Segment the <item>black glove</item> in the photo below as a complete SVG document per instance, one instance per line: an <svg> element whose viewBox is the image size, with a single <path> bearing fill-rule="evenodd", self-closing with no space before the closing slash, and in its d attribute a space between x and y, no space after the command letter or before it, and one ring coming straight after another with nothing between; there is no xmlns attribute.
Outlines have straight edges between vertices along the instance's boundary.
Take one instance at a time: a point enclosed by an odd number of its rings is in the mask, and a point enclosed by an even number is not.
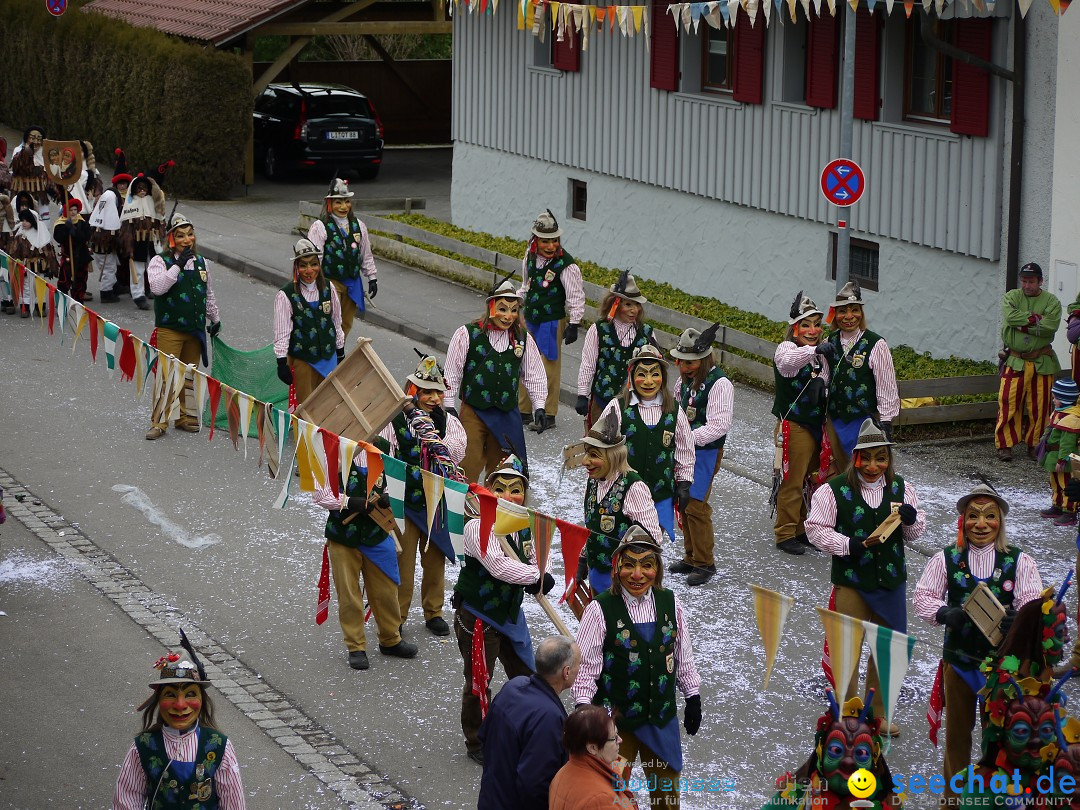
<svg viewBox="0 0 1080 810"><path fill-rule="evenodd" d="M366 514L371 510L365 498L359 497L348 497L346 501L346 511Z"/></svg>
<svg viewBox="0 0 1080 810"><path fill-rule="evenodd" d="M1003 638L1008 635L1016 616L1016 610L1010 605L1006 610L1006 612L999 623L999 627Z"/></svg>
<svg viewBox="0 0 1080 810"><path fill-rule="evenodd" d="M183 249L178 260L180 265L181 269L186 268L188 262L194 259L196 254L191 247L188 247Z"/></svg>
<svg viewBox="0 0 1080 810"><path fill-rule="evenodd" d="M373 300L377 294L378 287L376 278L372 278L368 280L368 297Z"/></svg>
<svg viewBox="0 0 1080 810"><path fill-rule="evenodd" d="M962 608L942 606L935 615L935 621L939 624L944 625L955 632L961 631L968 618Z"/></svg>
<svg viewBox="0 0 1080 810"><path fill-rule="evenodd" d="M379 507L386 508L390 508L391 502L389 496L384 491L378 498L376 502Z"/></svg>
<svg viewBox="0 0 1080 810"><path fill-rule="evenodd" d="M578 414L583 417L587 417L590 409L590 398L587 396L578 396L575 409Z"/></svg>
<svg viewBox="0 0 1080 810"><path fill-rule="evenodd" d="M222 327L222 323L220 320L210 324L207 330L208 333L211 338L216 337L220 332Z"/></svg>
<svg viewBox="0 0 1080 810"><path fill-rule="evenodd" d="M914 506L907 503L902 503L898 510L898 514L903 525L910 526L916 522L917 516L917 511Z"/></svg>
<svg viewBox="0 0 1080 810"><path fill-rule="evenodd" d="M536 433L539 434L543 432L545 428L545 424L546 414L543 408L539 408L534 411L533 425Z"/></svg>
<svg viewBox="0 0 1080 810"><path fill-rule="evenodd" d="M700 727L702 718L701 700L700 695L694 695L686 698L684 712L684 727L687 733L692 736L696 734Z"/></svg>
<svg viewBox="0 0 1080 810"><path fill-rule="evenodd" d="M342 346L342 348L336 348L336 353L337 361L339 364L343 362L345 358L345 350Z"/></svg>
<svg viewBox="0 0 1080 810"><path fill-rule="evenodd" d="M815 353L823 358L830 363L834 359L836 350L834 345L828 341L824 341L815 347Z"/></svg>
<svg viewBox="0 0 1080 810"><path fill-rule="evenodd" d="M690 482L684 481L677 481L675 487L678 506L680 514L685 515L690 499L690 490L691 486Z"/></svg>
<svg viewBox="0 0 1080 810"><path fill-rule="evenodd" d="M892 425L891 421L882 421L881 426L882 430L888 442L893 442L893 432Z"/></svg>
<svg viewBox="0 0 1080 810"><path fill-rule="evenodd" d="M287 358L282 357L277 359L278 368L277 369L277 376L284 384L291 385L294 379L293 374L287 363Z"/></svg>
<svg viewBox="0 0 1080 810"><path fill-rule="evenodd" d="M551 591L555 585L555 581L551 573L545 572L545 574L534 583L524 586L525 592L534 595L539 594L542 590L545 595Z"/></svg>
<svg viewBox="0 0 1080 810"><path fill-rule="evenodd" d="M1074 479L1070 478L1065 485L1063 489L1064 495L1071 500L1076 500L1080 499L1080 479Z"/></svg>
<svg viewBox="0 0 1080 810"><path fill-rule="evenodd" d="M563 340L564 345L569 345L574 343L577 341L579 334L579 325L571 323L565 329Z"/></svg>
<svg viewBox="0 0 1080 810"><path fill-rule="evenodd" d="M458 413L456 409L452 407L445 407L444 405L443 409L446 413L455 417L456 418L458 417Z"/></svg>

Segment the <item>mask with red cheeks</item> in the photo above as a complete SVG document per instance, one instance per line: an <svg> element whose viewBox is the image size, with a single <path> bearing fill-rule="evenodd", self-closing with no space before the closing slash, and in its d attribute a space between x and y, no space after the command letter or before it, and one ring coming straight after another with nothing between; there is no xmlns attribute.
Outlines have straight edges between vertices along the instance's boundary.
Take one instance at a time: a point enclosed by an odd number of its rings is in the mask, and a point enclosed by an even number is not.
<svg viewBox="0 0 1080 810"><path fill-rule="evenodd" d="M801 320L794 325L793 332L793 341L799 346L816 346L821 340L823 333L820 315L815 315Z"/></svg>
<svg viewBox="0 0 1080 810"><path fill-rule="evenodd" d="M869 721L849 716L830 723L818 748L819 771L828 784L831 791L841 796L849 795L848 780L857 769L873 770L880 749L874 740L876 721Z"/></svg>
<svg viewBox="0 0 1080 810"><path fill-rule="evenodd" d="M1003 726L1004 730L998 764L1002 758L1007 762L1006 769L1021 769L1034 770L1042 767L1044 748L1057 741L1052 706L1039 697L1025 696L1022 703L1018 700L1011 701L1006 708Z"/></svg>

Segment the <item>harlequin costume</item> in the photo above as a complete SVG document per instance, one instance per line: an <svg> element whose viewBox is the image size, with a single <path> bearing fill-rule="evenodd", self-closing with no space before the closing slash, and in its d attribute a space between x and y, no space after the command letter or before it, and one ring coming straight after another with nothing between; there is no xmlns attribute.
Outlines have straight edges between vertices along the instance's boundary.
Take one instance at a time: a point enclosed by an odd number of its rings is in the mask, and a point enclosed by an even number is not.
<svg viewBox="0 0 1080 810"><path fill-rule="evenodd" d="M337 290L323 277L321 267L312 282L306 283L301 279L299 266L303 259L320 259L319 249L307 239L300 239L295 243L293 251L293 280L279 290L275 298L273 347L278 366L278 376L286 384L294 385L297 404L303 403L328 374L345 358L345 335L341 321L342 313Z"/></svg>
<svg viewBox="0 0 1080 810"><path fill-rule="evenodd" d="M601 593L584 609L576 638L581 651L581 665L572 693L575 704L591 703L608 707L612 712L622 741L619 754L632 766L639 753L646 778L656 778L656 789L650 791L652 806L679 807L678 775L684 769L676 700L676 688L685 698L684 726L689 735L697 734L701 720L700 676L696 668L683 606L677 596L663 585L663 566L660 546L641 526L628 530L613 554L612 568L618 576L624 556L632 566L654 565L655 577L641 594L633 594L626 583L634 584L637 566Z"/></svg>
<svg viewBox="0 0 1080 810"><path fill-rule="evenodd" d="M776 519L774 525L775 542L780 551L800 556L809 544L804 526L808 501L803 492L812 491L827 479L831 463L831 449L824 428L827 411L827 394L830 377L829 358L834 352L833 345L824 339L821 324L822 313L813 301L799 291L789 312L787 333L776 349L773 360L775 388L772 412L777 420L773 438L779 451L774 466L774 477L779 477L779 485L775 492Z"/></svg>
<svg viewBox="0 0 1080 810"><path fill-rule="evenodd" d="M60 247L61 252L58 289L79 302L93 299L87 292L88 269L92 261L89 246L91 232L89 224L81 215L82 204L75 198L70 198L63 212L63 219L55 225L53 233L54 239Z"/></svg>
<svg viewBox="0 0 1080 810"><path fill-rule="evenodd" d="M377 293L377 268L373 258L368 230L349 208L345 216L332 213L333 200L350 200L355 194L348 189L347 182L335 177L325 198L326 205L320 217L310 225L307 237L320 251L323 257L323 273L337 291L342 307L341 318L342 328L347 338L358 312L362 315L366 310L363 278L367 278L368 286L367 296L373 299Z"/></svg>
<svg viewBox="0 0 1080 810"><path fill-rule="evenodd" d="M493 316L501 304L519 306L521 300L512 283L505 280L490 291L487 300L488 314L479 320L459 327L452 336L447 351L445 367L446 396L443 407L457 416L455 403L460 402L460 418L467 435L467 450L462 466L469 481L478 481L483 469L493 470L506 452L512 452L527 463L523 426L518 408L518 383L524 385L537 412L543 417L547 388L541 358L535 342L516 319L508 328Z"/></svg>
<svg viewBox="0 0 1080 810"><path fill-rule="evenodd" d="M967 768L970 763L972 729L977 721L978 694L986 681L978 666L993 652L993 646L960 607L980 582L985 584L1003 606L1014 610L1038 598L1044 588L1034 559L1005 540L1004 518L1009 510L1008 503L987 484L979 484L957 502L960 526L956 541L930 559L914 590L913 603L916 616L928 622L945 626L943 654L934 686L936 697L931 700L932 706L944 705L947 716L943 773L946 778ZM947 785L945 793L955 795Z"/></svg>
<svg viewBox="0 0 1080 810"><path fill-rule="evenodd" d="M99 272L101 302L108 303L119 301L114 288L117 283L117 275L120 258L119 232L121 227L120 216L132 177L127 170L126 155L117 147L115 166L110 188L104 191L97 200L89 222L92 231L91 250L95 256L95 265Z"/></svg>
<svg viewBox="0 0 1080 810"><path fill-rule="evenodd" d="M1037 294L1028 296L1022 288L1006 291L1002 304L1002 327L1001 334L1005 355L1001 370L995 440L1001 460L1010 460L1012 446L1023 441L1032 453L1043 432L1050 410L1050 389L1054 378L1061 366L1051 344L1061 321L1061 303L1053 294L1036 286ZM1032 262L1021 267L1020 278L1041 283L1044 274L1038 263ZM1025 417L1028 425L1022 430Z"/></svg>
<svg viewBox="0 0 1080 810"><path fill-rule="evenodd" d="M545 428L553 426L558 409L561 386L561 345L576 342L584 311L585 299L581 271L573 258L561 245L562 230L549 208L537 216L533 223L528 250L522 264L523 283L518 292L524 302L523 311L527 330L536 342L542 359L547 385L547 395L543 405L547 422ZM538 407L523 387L519 392L519 406L524 422L530 422L533 415L528 406ZM551 258L540 255L539 239L560 240Z"/></svg>
<svg viewBox="0 0 1080 810"><path fill-rule="evenodd" d="M626 381L626 370L633 351L652 342L652 327L644 322L644 312L640 310L636 321L626 321L620 315L623 309L619 302L626 301L642 306L648 301L641 293L633 276L623 270L615 283L611 285L599 319L588 328L582 347L578 381L577 413L587 419L587 426L591 426L609 402L619 394Z"/></svg>
<svg viewBox="0 0 1080 810"><path fill-rule="evenodd" d="M809 541L820 550L832 556L830 609L857 619L871 622L902 633L907 633L906 586L907 570L903 544L919 539L925 528L925 514L920 510L915 489L898 474L892 473L891 442L869 418L863 423L848 472L831 479L814 493L805 525ZM893 504L897 504L901 524L879 544L867 546L865 542L891 513ZM869 452L877 448L885 448L889 459L887 468L871 482L864 477ZM868 687L875 690L875 712L884 717L877 671L871 665L867 679ZM858 692L857 671L847 692ZM900 730L893 724L887 732L894 737Z"/></svg>
<svg viewBox="0 0 1080 810"><path fill-rule="evenodd" d="M1070 456L1077 452L1080 435L1080 407L1077 403L1079 393L1076 384L1070 378L1054 381L1051 391L1051 397L1055 406L1040 444L1042 465L1049 475L1052 499L1050 507L1041 511L1040 515L1045 518L1053 518L1056 526L1075 526L1077 522L1077 503L1066 496L1065 487L1071 477L1073 466Z"/></svg>

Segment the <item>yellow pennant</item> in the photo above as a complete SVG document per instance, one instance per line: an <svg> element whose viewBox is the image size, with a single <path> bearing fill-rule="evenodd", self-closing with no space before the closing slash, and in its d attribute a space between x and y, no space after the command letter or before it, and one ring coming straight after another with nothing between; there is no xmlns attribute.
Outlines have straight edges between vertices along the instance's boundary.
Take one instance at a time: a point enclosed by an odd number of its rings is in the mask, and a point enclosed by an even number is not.
<svg viewBox="0 0 1080 810"><path fill-rule="evenodd" d="M89 316L84 306L83 307L76 326L73 341L72 352L74 355L78 340L82 332L86 327L89 320Z"/></svg>
<svg viewBox="0 0 1080 810"><path fill-rule="evenodd" d="M240 434L244 448L244 456L247 460L247 441L251 420L255 405L255 400L250 396L242 392L238 392L238 402Z"/></svg>
<svg viewBox="0 0 1080 810"><path fill-rule="evenodd" d="M35 276L34 279L35 304L40 307L39 311L41 312L43 326L47 318L47 314L45 311L45 307L47 299L48 291L47 283L45 279L39 276Z"/></svg>
<svg viewBox="0 0 1080 810"><path fill-rule="evenodd" d="M561 3L557 2L552 2L547 4L551 10L551 29L554 33L559 24L559 15Z"/></svg>
<svg viewBox="0 0 1080 810"><path fill-rule="evenodd" d="M339 445L339 470L340 474L342 491L344 491L348 484L348 480L353 460L358 448L358 442L342 436Z"/></svg>
<svg viewBox="0 0 1080 810"><path fill-rule="evenodd" d="M497 535L506 535L529 527L530 521L529 510L525 507L517 505L502 499L498 499L497 508L493 531Z"/></svg>
<svg viewBox="0 0 1080 810"><path fill-rule="evenodd" d="M139 338L133 335L132 339L135 350L136 359L135 380L137 398L141 398L144 390L146 371L147 355L145 349L146 344Z"/></svg>
<svg viewBox="0 0 1080 810"><path fill-rule="evenodd" d="M857 669L863 641L864 629L861 621L846 615L818 607L817 611L824 628L829 647L829 656L838 703L843 704L847 698L847 691L853 675Z"/></svg>
<svg viewBox="0 0 1080 810"><path fill-rule="evenodd" d="M644 6L632 6L631 10L635 32L640 32L641 30L643 16L644 10Z"/></svg>
<svg viewBox="0 0 1080 810"><path fill-rule="evenodd" d="M1061 16L1060 0L1049 0L1050 5L1054 11L1055 15Z"/></svg>
<svg viewBox="0 0 1080 810"><path fill-rule="evenodd" d="M753 594L754 609L758 628L765 648L766 662L763 688L767 689L769 680L781 640L784 627L791 607L795 601L793 597L776 592L754 584L749 584Z"/></svg>
<svg viewBox="0 0 1080 810"><path fill-rule="evenodd" d="M445 478L427 470L421 469L427 519L427 533L430 538L435 517L444 492Z"/></svg>

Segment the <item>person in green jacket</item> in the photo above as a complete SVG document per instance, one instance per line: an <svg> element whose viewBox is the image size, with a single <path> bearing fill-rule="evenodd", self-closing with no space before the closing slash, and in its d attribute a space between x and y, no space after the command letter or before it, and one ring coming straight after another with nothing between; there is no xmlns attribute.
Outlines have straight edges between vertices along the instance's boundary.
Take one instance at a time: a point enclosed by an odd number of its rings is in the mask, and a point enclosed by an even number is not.
<svg viewBox="0 0 1080 810"><path fill-rule="evenodd" d="M1073 469L1070 455L1077 452L1078 440L1080 436L1080 406L1076 405L1080 393L1076 384L1069 378L1055 381L1050 392L1054 409L1041 443L1043 447L1041 458L1044 469L1049 473L1052 501L1050 507L1039 512L1041 517L1053 520L1055 526L1075 526L1077 522L1077 503L1066 494L1065 487L1069 480Z"/></svg>

